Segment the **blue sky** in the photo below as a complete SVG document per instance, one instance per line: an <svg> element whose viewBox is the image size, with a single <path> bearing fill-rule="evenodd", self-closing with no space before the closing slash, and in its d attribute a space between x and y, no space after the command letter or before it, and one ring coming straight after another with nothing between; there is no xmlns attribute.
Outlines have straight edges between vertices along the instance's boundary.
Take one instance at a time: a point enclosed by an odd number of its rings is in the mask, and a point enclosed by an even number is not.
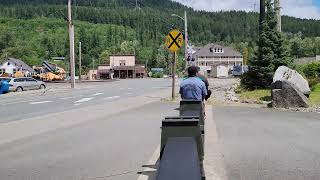
<svg viewBox="0 0 320 180"><path fill-rule="evenodd" d="M200 10L212 11L229 10L238 10L251 11L255 10L258 11L259 5L260 0L173 0L179 2L180 2L195 9ZM320 19L320 0L281 0L282 14L301 18L314 19Z"/></svg>
<svg viewBox="0 0 320 180"><path fill-rule="evenodd" d="M314 0L314 2L318 7L319 9L320 7L320 0Z"/></svg>

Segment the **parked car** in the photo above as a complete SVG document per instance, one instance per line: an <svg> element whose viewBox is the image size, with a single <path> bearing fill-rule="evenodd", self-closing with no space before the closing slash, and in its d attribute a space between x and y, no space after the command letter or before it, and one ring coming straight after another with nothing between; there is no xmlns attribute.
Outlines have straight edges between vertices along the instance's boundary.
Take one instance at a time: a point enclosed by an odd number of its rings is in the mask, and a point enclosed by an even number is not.
<svg viewBox="0 0 320 180"><path fill-rule="evenodd" d="M33 78L30 78L25 77L21 78L0 78L1 81L8 81L10 85L10 86L9 90L19 92L28 90L45 89L46 87L45 83L41 81L37 80Z"/></svg>

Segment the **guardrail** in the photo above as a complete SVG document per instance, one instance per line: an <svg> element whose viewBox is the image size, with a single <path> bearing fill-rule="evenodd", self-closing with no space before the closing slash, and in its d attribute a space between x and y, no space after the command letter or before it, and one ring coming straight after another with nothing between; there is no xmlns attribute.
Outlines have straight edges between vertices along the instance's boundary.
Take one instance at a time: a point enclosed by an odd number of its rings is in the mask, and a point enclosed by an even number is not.
<svg viewBox="0 0 320 180"><path fill-rule="evenodd" d="M180 117L167 117L162 122L160 161L157 173L156 180L201 180L205 179L203 168L204 152L204 125L205 119L203 103L200 101L184 100L180 102Z"/></svg>

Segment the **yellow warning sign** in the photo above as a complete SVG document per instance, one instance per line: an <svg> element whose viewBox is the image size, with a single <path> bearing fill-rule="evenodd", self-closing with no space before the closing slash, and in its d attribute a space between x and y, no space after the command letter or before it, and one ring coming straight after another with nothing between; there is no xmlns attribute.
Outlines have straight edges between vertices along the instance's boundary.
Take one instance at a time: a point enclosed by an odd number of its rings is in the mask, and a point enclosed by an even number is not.
<svg viewBox="0 0 320 180"><path fill-rule="evenodd" d="M172 30L167 36L165 42L166 40L166 46L171 52L175 52L179 50L183 45L184 40L183 38L183 34L178 30Z"/></svg>

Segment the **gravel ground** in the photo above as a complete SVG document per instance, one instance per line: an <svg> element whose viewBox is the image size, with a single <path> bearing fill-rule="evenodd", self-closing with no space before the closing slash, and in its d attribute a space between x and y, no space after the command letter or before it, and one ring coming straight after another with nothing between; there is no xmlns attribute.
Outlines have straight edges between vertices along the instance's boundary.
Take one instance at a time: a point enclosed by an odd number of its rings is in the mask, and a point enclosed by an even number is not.
<svg viewBox="0 0 320 180"><path fill-rule="evenodd" d="M214 101L216 103L235 102L239 102L239 100L234 90L240 83L240 79L232 78L228 78L224 79L209 79L210 88L212 92L212 101Z"/></svg>

